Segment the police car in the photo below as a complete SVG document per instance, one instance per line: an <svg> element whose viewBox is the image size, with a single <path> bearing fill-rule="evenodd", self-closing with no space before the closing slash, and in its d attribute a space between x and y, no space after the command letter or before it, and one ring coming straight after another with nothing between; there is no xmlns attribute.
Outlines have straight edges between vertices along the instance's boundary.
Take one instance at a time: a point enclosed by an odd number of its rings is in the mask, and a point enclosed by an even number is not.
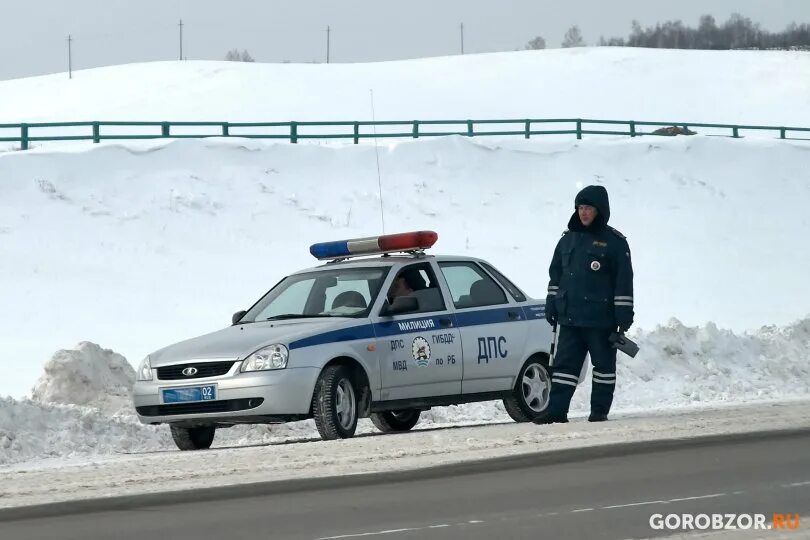
<svg viewBox="0 0 810 540"><path fill-rule="evenodd" d="M138 368L133 402L142 423L169 425L176 445L183 450L209 448L216 429L241 424L277 423L313 418L322 439L352 438L359 418L368 417L383 432L407 431L416 425L422 412L432 407L502 398L507 413L518 422L531 421L546 409L550 391L549 356L551 329L544 317L544 303L530 298L488 262L468 257L426 255L425 250L433 246L439 236L433 231L421 231L312 245L309 252L325 264L286 276L249 309L234 314L231 327L166 347L147 356Z"/></svg>

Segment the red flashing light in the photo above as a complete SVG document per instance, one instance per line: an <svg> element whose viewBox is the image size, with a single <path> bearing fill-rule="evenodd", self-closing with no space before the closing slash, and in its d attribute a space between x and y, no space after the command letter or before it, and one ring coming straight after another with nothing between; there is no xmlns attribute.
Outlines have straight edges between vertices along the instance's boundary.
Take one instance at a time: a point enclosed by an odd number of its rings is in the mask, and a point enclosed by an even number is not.
<svg viewBox="0 0 810 540"><path fill-rule="evenodd" d="M400 251L405 251L431 248L436 242L438 238L438 234L433 231L418 231L412 232L380 236L378 239L380 250L387 252Z"/></svg>

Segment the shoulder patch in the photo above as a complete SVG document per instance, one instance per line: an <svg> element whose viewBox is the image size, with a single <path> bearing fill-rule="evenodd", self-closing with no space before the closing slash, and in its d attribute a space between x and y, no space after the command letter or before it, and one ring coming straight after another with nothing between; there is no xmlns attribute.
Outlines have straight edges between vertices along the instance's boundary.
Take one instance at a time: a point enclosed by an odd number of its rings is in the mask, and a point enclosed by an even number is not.
<svg viewBox="0 0 810 540"><path fill-rule="evenodd" d="M607 226L608 230L609 230L617 236L622 239L626 239L626 238L621 232L610 226Z"/></svg>

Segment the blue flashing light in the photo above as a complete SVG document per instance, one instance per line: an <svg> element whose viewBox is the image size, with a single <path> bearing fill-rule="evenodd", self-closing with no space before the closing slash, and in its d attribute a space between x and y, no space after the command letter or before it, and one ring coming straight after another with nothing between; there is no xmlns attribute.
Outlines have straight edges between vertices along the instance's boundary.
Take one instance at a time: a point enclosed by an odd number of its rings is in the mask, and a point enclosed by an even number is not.
<svg viewBox="0 0 810 540"><path fill-rule="evenodd" d="M310 248L310 253L319 260L326 259L330 259L350 256L351 254L349 250L347 241L336 241L332 242L329 242L313 244Z"/></svg>

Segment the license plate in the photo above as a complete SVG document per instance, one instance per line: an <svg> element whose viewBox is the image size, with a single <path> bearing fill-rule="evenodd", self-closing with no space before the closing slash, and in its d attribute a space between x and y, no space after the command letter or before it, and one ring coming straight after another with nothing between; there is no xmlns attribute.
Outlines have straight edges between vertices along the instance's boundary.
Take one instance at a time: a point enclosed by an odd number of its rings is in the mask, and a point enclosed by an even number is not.
<svg viewBox="0 0 810 540"><path fill-rule="evenodd" d="M169 403L207 401L216 399L216 386L211 385L205 386L176 388L163 390L163 403Z"/></svg>

